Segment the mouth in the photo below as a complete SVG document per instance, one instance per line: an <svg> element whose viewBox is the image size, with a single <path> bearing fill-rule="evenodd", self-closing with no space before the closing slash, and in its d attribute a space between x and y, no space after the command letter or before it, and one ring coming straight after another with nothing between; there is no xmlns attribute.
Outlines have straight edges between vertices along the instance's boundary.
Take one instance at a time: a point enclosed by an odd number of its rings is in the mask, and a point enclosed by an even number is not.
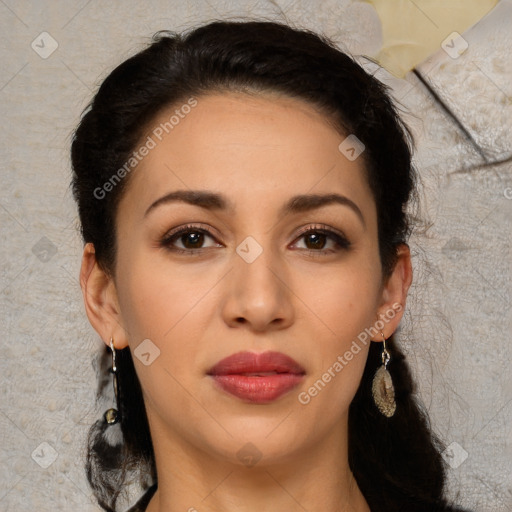
<svg viewBox="0 0 512 512"><path fill-rule="evenodd" d="M245 402L262 404L273 402L301 383L306 372L302 366L290 357L278 352L269 351L259 354L248 352L239 352L220 361L208 371L207 375L211 377L217 388Z"/></svg>

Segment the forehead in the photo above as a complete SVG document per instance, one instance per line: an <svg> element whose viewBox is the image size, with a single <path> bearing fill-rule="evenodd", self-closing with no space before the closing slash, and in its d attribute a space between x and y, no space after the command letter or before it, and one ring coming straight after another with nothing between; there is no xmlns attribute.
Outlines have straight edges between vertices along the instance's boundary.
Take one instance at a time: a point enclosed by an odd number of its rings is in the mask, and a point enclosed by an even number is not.
<svg viewBox="0 0 512 512"><path fill-rule="evenodd" d="M257 206L262 200L280 197L282 201L295 194L338 192L351 197L355 201L367 201L371 195L367 184L363 158L351 161L339 150L339 146L346 136L339 133L325 116L303 101L274 94L217 93L195 97L193 102L187 100L161 111L149 125L141 142L151 148L140 161L133 172L126 196L136 195L135 208L147 206L161 195L179 189L207 189L221 192L232 197L231 203L236 210L238 202Z"/></svg>

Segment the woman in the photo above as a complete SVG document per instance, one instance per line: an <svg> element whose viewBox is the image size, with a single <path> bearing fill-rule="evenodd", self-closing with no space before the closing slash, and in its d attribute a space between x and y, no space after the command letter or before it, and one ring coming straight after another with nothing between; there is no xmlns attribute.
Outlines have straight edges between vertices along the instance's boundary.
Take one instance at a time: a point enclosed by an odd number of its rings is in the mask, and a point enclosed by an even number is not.
<svg viewBox="0 0 512 512"><path fill-rule="evenodd" d="M111 369L102 373L100 388L113 381L118 404L90 429L87 476L101 507L112 511L134 472L147 490L131 511L296 511L454 511L443 497L445 476L440 444L430 431L427 418L415 400L408 366L394 340L412 278L410 251L406 242L411 228L404 210L415 191L409 133L400 120L383 85L327 40L315 34L270 22L214 22L183 35L159 33L149 47L120 65L104 81L76 131L72 146L73 184L85 244L80 277L87 316L105 343L105 362Z"/></svg>

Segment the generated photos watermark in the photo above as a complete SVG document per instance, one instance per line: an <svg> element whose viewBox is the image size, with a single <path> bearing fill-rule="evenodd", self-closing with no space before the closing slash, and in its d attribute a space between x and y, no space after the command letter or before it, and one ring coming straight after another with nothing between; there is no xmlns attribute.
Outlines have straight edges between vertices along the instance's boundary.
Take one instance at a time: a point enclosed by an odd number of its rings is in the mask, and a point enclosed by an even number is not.
<svg viewBox="0 0 512 512"><path fill-rule="evenodd" d="M396 313L401 311L403 307L400 303L394 303L392 308L388 309L380 319L376 321L374 325L359 333L356 340L353 340L349 349L345 351L343 355L339 355L330 367L324 372L320 378L315 381L313 385L309 387L307 391L302 391L298 396L298 401L303 405L309 404L312 398L318 395L326 386L329 382L337 376L362 349L362 347L367 345L369 340L380 333L386 324L396 316Z"/></svg>
<svg viewBox="0 0 512 512"><path fill-rule="evenodd" d="M198 103L197 99L191 96L186 103L182 104L180 108L176 108L167 121L161 123L152 130L151 135L148 135L144 143L140 145L138 149L133 151L122 166L100 187L94 189L93 194L96 199L101 200L105 198L108 192L112 191L118 183L138 165L163 139L168 134L185 118Z"/></svg>

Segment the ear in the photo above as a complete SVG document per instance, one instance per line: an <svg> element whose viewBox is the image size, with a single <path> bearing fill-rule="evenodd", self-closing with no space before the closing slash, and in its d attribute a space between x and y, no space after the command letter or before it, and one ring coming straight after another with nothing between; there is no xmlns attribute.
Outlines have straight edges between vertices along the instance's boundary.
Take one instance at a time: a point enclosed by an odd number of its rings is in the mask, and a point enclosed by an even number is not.
<svg viewBox="0 0 512 512"><path fill-rule="evenodd" d="M405 244L400 244L397 248L397 259L396 264L391 274L382 286L382 290L381 301L378 308L377 314L378 318L375 326L379 332L376 336L372 337L372 341L382 341L381 330L387 340L394 332L395 332L404 314L407 295L411 284L413 275L409 245Z"/></svg>
<svg viewBox="0 0 512 512"><path fill-rule="evenodd" d="M88 242L84 248L80 273L80 281L86 313L92 326L98 333L106 345L110 346L110 338L113 338L116 350L124 348L128 345L126 332L123 326L114 280L101 269L96 261L94 245Z"/></svg>

